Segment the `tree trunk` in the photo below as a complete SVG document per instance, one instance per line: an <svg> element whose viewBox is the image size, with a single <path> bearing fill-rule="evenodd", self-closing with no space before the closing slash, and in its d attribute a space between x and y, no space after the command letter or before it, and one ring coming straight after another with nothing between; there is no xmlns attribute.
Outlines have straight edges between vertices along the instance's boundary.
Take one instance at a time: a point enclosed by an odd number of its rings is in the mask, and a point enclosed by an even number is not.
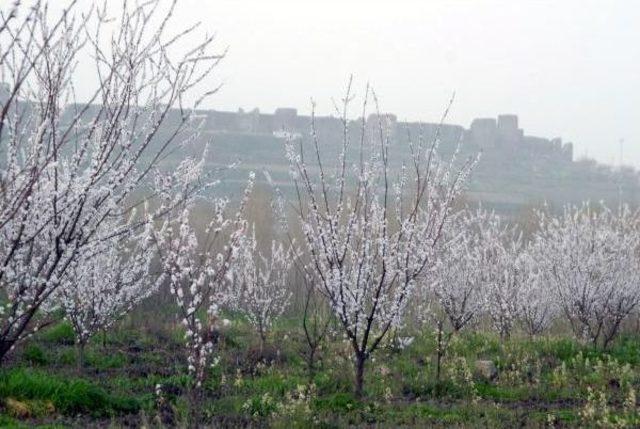
<svg viewBox="0 0 640 429"><path fill-rule="evenodd" d="M510 339L510 328L503 328L502 330L501 328L500 337L501 341L506 341Z"/></svg>
<svg viewBox="0 0 640 429"><path fill-rule="evenodd" d="M260 353L262 357L264 353L266 345L266 333L264 333L261 329L260 334Z"/></svg>
<svg viewBox="0 0 640 429"><path fill-rule="evenodd" d="M440 381L441 371L441 360L442 356L441 343L441 331L438 331L437 351L436 356L436 380L439 384Z"/></svg>
<svg viewBox="0 0 640 429"><path fill-rule="evenodd" d="M359 399L363 397L364 387L364 372L366 360L365 354L361 353L356 354L355 367L355 396Z"/></svg>
<svg viewBox="0 0 640 429"><path fill-rule="evenodd" d="M76 368L78 373L82 373L84 365L85 347L86 344L83 342L78 342L76 346L77 356L76 364Z"/></svg>
<svg viewBox="0 0 640 429"><path fill-rule="evenodd" d="M436 384L435 388L436 394L438 397L440 393L441 373L441 365L444 349L443 351L442 330L442 322L438 320L437 324L438 328L437 336L436 365Z"/></svg>
<svg viewBox="0 0 640 429"><path fill-rule="evenodd" d="M258 321L257 330L259 335L260 343L260 356L262 359L264 353L266 341L266 331L265 326L262 320L260 318Z"/></svg>
<svg viewBox="0 0 640 429"><path fill-rule="evenodd" d="M6 356L11 349L14 343L14 341L10 340L0 340L0 367L4 361L5 356Z"/></svg>
<svg viewBox="0 0 640 429"><path fill-rule="evenodd" d="M309 353L307 361L307 366L309 383L311 383L315 374L315 358L316 348L314 347L310 347Z"/></svg>
<svg viewBox="0 0 640 429"><path fill-rule="evenodd" d="M189 407L188 428L198 428L200 421L200 398L201 390L198 386L192 385L188 395Z"/></svg>

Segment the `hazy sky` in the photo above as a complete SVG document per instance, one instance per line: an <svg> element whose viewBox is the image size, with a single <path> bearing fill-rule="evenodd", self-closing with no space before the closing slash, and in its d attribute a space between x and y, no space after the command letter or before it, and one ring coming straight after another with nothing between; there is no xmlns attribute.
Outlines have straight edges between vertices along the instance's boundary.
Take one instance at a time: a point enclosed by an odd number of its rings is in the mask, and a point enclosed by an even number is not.
<svg viewBox="0 0 640 429"><path fill-rule="evenodd" d="M221 110L258 107L267 113L280 106L295 107L307 114L311 96L317 101L320 114L330 113L330 97L340 97L349 74L353 74L360 94L367 81L372 82L381 100L382 110L396 113L399 119L437 121L451 93L456 90L457 98L448 122L467 126L474 117L493 117L501 113L517 113L526 134L548 137L560 136L576 144L576 158L586 154L601 161L618 163L620 138L625 138L624 151L625 163L640 166L640 2L634 0L602 1L572 0L553 1L471 0L376 1L234 0L181 0L177 18L184 23L202 21L204 28L217 33L220 48L229 46L229 53L215 76L225 87L207 106Z"/></svg>

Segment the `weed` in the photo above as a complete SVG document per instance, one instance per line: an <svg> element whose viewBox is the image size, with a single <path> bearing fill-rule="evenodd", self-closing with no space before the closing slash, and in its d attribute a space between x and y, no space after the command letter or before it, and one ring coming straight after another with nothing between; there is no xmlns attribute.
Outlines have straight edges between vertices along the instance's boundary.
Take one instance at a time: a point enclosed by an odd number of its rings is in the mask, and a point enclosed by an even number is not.
<svg viewBox="0 0 640 429"><path fill-rule="evenodd" d="M25 347L22 356L26 361L39 366L47 365L50 361L48 357L42 348L36 344L30 344Z"/></svg>
<svg viewBox="0 0 640 429"><path fill-rule="evenodd" d="M95 415L105 415L115 413L137 412L140 406L135 398L109 395L101 388L83 379L66 379L48 374L44 372L20 368L0 373L0 397L9 398L15 398L19 400L36 400L51 401L55 409L65 414L84 413Z"/></svg>

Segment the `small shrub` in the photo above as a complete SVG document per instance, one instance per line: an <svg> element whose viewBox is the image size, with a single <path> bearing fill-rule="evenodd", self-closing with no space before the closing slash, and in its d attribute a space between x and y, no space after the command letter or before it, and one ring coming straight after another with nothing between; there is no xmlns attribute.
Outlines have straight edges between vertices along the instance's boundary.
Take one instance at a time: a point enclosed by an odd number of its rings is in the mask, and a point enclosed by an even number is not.
<svg viewBox="0 0 640 429"><path fill-rule="evenodd" d="M260 396L255 396L250 398L243 404L242 409L245 413L254 418L263 418L272 416L278 411L279 405L270 394L267 392Z"/></svg>
<svg viewBox="0 0 640 429"><path fill-rule="evenodd" d="M67 345L71 345L75 344L75 334L73 328L69 322L63 321L42 331L40 334L40 338L44 341L53 343Z"/></svg>
<svg viewBox="0 0 640 429"><path fill-rule="evenodd" d="M321 395L339 392L350 392L353 388L353 384L351 370L351 366L346 366L342 363L332 362L327 364L325 369L319 371L314 375L313 382Z"/></svg>
<svg viewBox="0 0 640 429"><path fill-rule="evenodd" d="M24 350L22 356L26 361L36 365L45 365L49 363L49 358L42 349L42 348L35 344L29 344Z"/></svg>
<svg viewBox="0 0 640 429"><path fill-rule="evenodd" d="M586 426L609 427L610 419L610 411L606 394L602 391L595 391L588 387L587 401L580 412L581 421Z"/></svg>
<svg viewBox="0 0 640 429"><path fill-rule="evenodd" d="M67 348L65 349L60 351L57 358L59 362L60 363L64 365L76 365L77 357L77 353L75 349L71 348Z"/></svg>
<svg viewBox="0 0 640 429"><path fill-rule="evenodd" d="M308 386L299 385L292 391L286 394L283 402L280 407L279 414L293 418L294 417L303 418L311 416L311 403L316 397L317 393L315 385L312 384Z"/></svg>
<svg viewBox="0 0 640 429"><path fill-rule="evenodd" d="M560 365L554 368L551 375L551 385L556 388L567 388L569 380L567 372L567 367L565 362L563 361Z"/></svg>
<svg viewBox="0 0 640 429"><path fill-rule="evenodd" d="M445 367L447 375L452 384L458 388L460 392L471 398L475 402L478 398L472 373L466 360L464 357L454 357Z"/></svg>

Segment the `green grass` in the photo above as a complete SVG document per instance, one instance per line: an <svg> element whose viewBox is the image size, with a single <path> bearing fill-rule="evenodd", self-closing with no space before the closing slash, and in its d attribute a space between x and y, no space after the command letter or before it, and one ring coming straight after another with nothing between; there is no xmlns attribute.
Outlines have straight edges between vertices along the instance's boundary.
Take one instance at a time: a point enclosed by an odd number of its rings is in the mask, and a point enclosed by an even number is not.
<svg viewBox="0 0 640 429"><path fill-rule="evenodd" d="M623 336L619 341L615 342L610 352L610 355L621 362L628 363L634 365L640 364L640 338L629 336Z"/></svg>
<svg viewBox="0 0 640 429"><path fill-rule="evenodd" d="M50 343L62 344L71 345L75 343L75 334L72 327L70 323L66 322L61 322L44 330L38 334L38 338L45 342Z"/></svg>
<svg viewBox="0 0 640 429"><path fill-rule="evenodd" d="M591 427L580 414L586 403L590 390L605 395L609 416L633 427L638 420L637 412L631 414L623 407L630 389L640 390L640 338L630 335L622 337L608 350L597 350L576 341L567 334L536 338L517 336L502 342L494 333L481 331L463 332L452 340L443 362L440 383L435 380L435 340L433 332L418 333L410 330L402 335L415 335L415 341L401 352L390 345L383 345L367 364L364 399L357 399L353 393L353 367L349 346L338 337L323 346L318 355L319 363L310 385L305 363L300 354L304 344L300 329L292 318L279 321L270 334L265 355L274 362L262 362L256 334L244 319L229 312L232 323L223 331L223 344L215 353L221 358L218 364L210 369L204 385L204 397L199 407L205 420L215 427L239 427L248 426L284 428L397 427L544 427L550 418L562 427ZM186 425L188 417L188 391L193 379L187 373L181 330L170 323L149 330L130 327L110 330L104 339L101 334L87 345L84 368L78 373L75 349L69 324L61 323L39 334L19 348L9 367L0 371L0 399L14 398L30 409L30 417L25 418L0 405L0 427L30 427L45 423L65 425L79 418L84 422L113 422L114 426L140 425L142 410L150 423L169 413L174 425ZM484 380L476 371L477 359L492 360L499 370L497 380ZM156 384L161 386L162 400L155 395Z"/></svg>
<svg viewBox="0 0 640 429"><path fill-rule="evenodd" d="M363 405L357 400L356 400L352 393L343 392L339 392L317 399L314 403L318 410L332 412L350 412L359 409Z"/></svg>
<svg viewBox="0 0 640 429"><path fill-rule="evenodd" d="M64 378L52 375L45 371L21 368L0 372L0 398L13 398L19 400L47 400L52 402L56 410L64 414L85 413L98 416L116 413L128 413L137 412L140 408L139 402L136 398L109 394L103 389L84 379L78 378Z"/></svg>
<svg viewBox="0 0 640 429"><path fill-rule="evenodd" d="M8 416L2 415L0 415L0 427L7 429L19 429L28 428L31 427L27 425L14 418Z"/></svg>
<svg viewBox="0 0 640 429"><path fill-rule="evenodd" d="M39 366L47 365L50 361L50 360L43 348L36 344L30 344L25 347L22 356L25 361L35 365L41 365Z"/></svg>
<svg viewBox="0 0 640 429"><path fill-rule="evenodd" d="M124 368L128 362L128 357L124 354L120 352L104 354L104 351L98 350L94 350L86 354L85 359L85 364L95 368L99 370L103 370L115 368Z"/></svg>

